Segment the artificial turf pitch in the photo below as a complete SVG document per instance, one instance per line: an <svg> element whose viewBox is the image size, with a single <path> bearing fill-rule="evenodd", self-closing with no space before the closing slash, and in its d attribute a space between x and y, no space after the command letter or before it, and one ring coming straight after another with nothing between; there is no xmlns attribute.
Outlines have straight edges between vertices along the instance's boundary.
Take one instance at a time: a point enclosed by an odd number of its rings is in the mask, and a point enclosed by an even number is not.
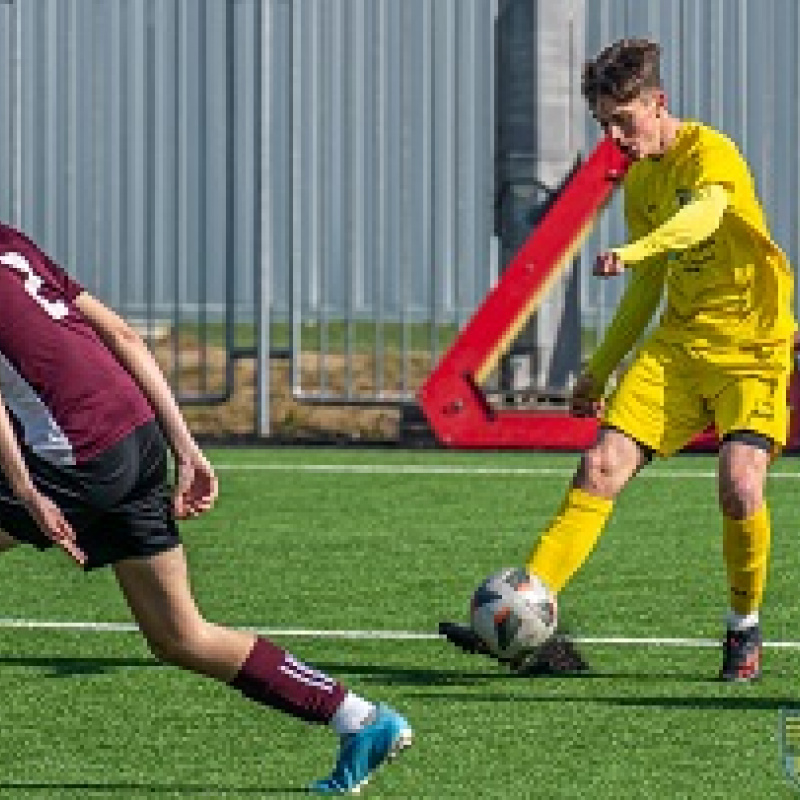
<svg viewBox="0 0 800 800"><path fill-rule="evenodd" d="M560 598L561 614L576 635L602 641L580 645L593 670L577 677L518 678L486 659L461 653L433 635L440 619L465 619L471 590L491 570L522 563L537 531L559 503L577 457L538 454L336 449L212 450L222 486L217 509L182 528L199 605L210 620L273 632L278 643L370 698L389 701L410 718L417 743L366 789L371 798L791 798L779 750L780 709L800 709L798 601L800 462L788 456L776 464L768 486L774 533L770 577L763 615L764 639L789 645L765 649L764 678L755 685L721 685L715 680L721 655L707 640L719 640L726 597L713 457L681 457L649 466L625 491L595 553ZM138 634L125 628L130 618L109 570L84 575L56 550L42 554L21 546L0 560L0 678L3 687L0 798L240 798L301 796L307 782L329 771L336 744L333 735L249 703L228 688L154 662ZM108 631L63 624L121 622ZM50 627L12 627L10 620L55 624ZM368 632L398 632L399 638L370 638ZM613 643L617 638L650 642Z"/></svg>

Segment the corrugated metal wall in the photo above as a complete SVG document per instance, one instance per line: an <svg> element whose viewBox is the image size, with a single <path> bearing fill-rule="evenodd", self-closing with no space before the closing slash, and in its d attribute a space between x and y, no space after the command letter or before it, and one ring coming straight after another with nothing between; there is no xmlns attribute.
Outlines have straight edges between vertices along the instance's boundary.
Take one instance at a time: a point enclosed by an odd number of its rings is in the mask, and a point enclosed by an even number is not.
<svg viewBox="0 0 800 800"><path fill-rule="evenodd" d="M646 36L659 41L663 48L662 72L671 105L679 116L699 119L724 131L739 145L750 164L776 241L786 250L795 268L800 262L800 228L798 218L800 187L800 6L796 0L589 0L586 4L586 55L594 55L606 44L623 36ZM619 294L611 281L584 280L583 307L586 322L604 328ZM591 255L599 245L619 242L625 233L618 201L612 213L604 217L598 234L588 246L583 269L591 267ZM597 126L587 116L587 124L592 136L597 136Z"/></svg>
<svg viewBox="0 0 800 800"><path fill-rule="evenodd" d="M252 278L256 257L254 179L261 167L253 115L261 63L257 1L229 3L216 0L19 0L0 8L0 70L0 167L6 179L0 199L0 217L24 229L93 291L127 315L169 314L176 299L184 309L196 309L209 299L218 313L226 296L226 263L236 261L238 297L252 299Z"/></svg>
<svg viewBox="0 0 800 800"><path fill-rule="evenodd" d="M169 306L178 284L187 302L224 301L224 264L232 255L237 264L237 298L251 299L260 150L258 114L262 75L269 85L265 88L271 230L269 243L276 309L287 313L292 299L292 263L305 306L398 314L405 303L425 315L435 293L443 312L470 310L488 282L491 188L491 0L62 0L20 0L0 7L0 168L5 177L0 195L0 218L21 226L98 293L119 308L140 309L149 302Z"/></svg>
<svg viewBox="0 0 800 800"><path fill-rule="evenodd" d="M291 273L274 272L276 298L290 296L289 307L303 312L293 314L295 350L293 381L296 393L308 399L334 396L367 399L411 398L421 379L410 376L412 349L430 353L423 367L429 370L445 340L469 315L490 286L493 173L492 0L328 0L324 2L295 2L292 6L291 55L285 54L281 73L291 75L291 83L281 84L275 69L272 84L284 111L274 114L278 138L291 146L291 161L277 156L271 162L283 173L281 190L287 206L278 210L271 253L274 266L291 265ZM318 374L301 385L299 353L307 347L334 356L320 361ZM370 359L372 379L356 388L352 378L353 357ZM343 356L347 363L345 385L331 388ZM300 322L312 325L307 338ZM423 336L420 324L429 325Z"/></svg>

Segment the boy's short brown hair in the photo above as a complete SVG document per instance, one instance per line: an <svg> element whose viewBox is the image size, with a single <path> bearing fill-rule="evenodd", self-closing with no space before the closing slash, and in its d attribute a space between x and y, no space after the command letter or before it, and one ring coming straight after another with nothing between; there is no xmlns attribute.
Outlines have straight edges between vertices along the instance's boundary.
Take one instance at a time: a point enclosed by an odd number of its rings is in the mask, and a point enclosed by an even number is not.
<svg viewBox="0 0 800 800"><path fill-rule="evenodd" d="M608 97L620 103L625 103L639 96L644 90L661 88L660 69L660 45L645 39L622 39L604 48L595 59L587 61L583 67L581 91L590 106L594 107L599 97Z"/></svg>

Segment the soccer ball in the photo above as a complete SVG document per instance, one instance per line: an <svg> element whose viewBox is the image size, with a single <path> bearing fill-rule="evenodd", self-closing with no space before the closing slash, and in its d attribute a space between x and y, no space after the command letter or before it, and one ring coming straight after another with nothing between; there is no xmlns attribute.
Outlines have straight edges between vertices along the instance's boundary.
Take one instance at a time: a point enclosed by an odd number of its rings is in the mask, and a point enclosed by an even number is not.
<svg viewBox="0 0 800 800"><path fill-rule="evenodd" d="M470 615L472 629L497 657L512 660L540 646L554 633L557 621L557 607L555 595L537 578L518 568L504 568L485 579L472 596Z"/></svg>

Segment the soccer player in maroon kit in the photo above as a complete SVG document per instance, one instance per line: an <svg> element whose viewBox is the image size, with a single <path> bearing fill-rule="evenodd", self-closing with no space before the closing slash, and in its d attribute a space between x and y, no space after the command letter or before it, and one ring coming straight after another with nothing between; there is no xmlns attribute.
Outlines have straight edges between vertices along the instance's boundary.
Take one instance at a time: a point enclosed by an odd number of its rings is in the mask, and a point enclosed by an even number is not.
<svg viewBox="0 0 800 800"><path fill-rule="evenodd" d="M0 224L0 295L3 301L0 334L0 551L24 541L42 550L57 543L87 570L110 565L139 627L154 655L164 662L225 682L251 699L310 722L330 724L341 737L338 757L331 776L313 783L310 790L324 795L357 792L375 769L411 743L412 730L404 718L388 706L372 704L260 636L210 623L201 616L190 591L186 559L175 522L211 510L218 493L217 478L189 431L169 387L141 337L124 320L85 291L24 235ZM167 447L172 450L177 471L175 488L169 491Z"/></svg>

